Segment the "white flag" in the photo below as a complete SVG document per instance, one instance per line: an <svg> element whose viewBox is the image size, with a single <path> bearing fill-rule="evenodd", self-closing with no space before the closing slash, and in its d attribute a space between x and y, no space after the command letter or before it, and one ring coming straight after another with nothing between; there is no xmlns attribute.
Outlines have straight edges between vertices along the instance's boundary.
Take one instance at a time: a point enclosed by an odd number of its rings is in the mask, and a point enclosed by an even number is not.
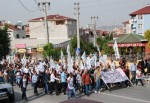
<svg viewBox="0 0 150 103"><path fill-rule="evenodd" d="M114 50L116 59L119 59L120 57L118 49L117 41L115 40L113 48Z"/></svg>
<svg viewBox="0 0 150 103"><path fill-rule="evenodd" d="M82 71L84 68L82 61L80 61L79 69L80 68Z"/></svg>
<svg viewBox="0 0 150 103"><path fill-rule="evenodd" d="M50 59L50 68L56 69L56 65L53 59Z"/></svg>
<svg viewBox="0 0 150 103"><path fill-rule="evenodd" d="M25 52L24 55L22 59L22 63L25 67L27 61L26 58Z"/></svg>
<svg viewBox="0 0 150 103"><path fill-rule="evenodd" d="M89 71L91 68L91 58L88 56L86 60L86 67Z"/></svg>
<svg viewBox="0 0 150 103"><path fill-rule="evenodd" d="M86 55L85 50L81 57L84 63L86 60Z"/></svg>
<svg viewBox="0 0 150 103"><path fill-rule="evenodd" d="M67 49L67 54L71 53L70 52L70 46L68 44Z"/></svg>
<svg viewBox="0 0 150 103"><path fill-rule="evenodd" d="M70 46L68 44L67 49L67 55L68 53L67 57L68 55L67 60L68 66L67 70L69 74L73 68L72 65L73 67L72 62L70 51Z"/></svg>
<svg viewBox="0 0 150 103"><path fill-rule="evenodd" d="M101 55L100 49L97 44L97 48L98 54L100 57Z"/></svg>
<svg viewBox="0 0 150 103"><path fill-rule="evenodd" d="M69 74L71 72L73 68L72 61L73 61L70 54L69 53L67 60L68 66L67 70Z"/></svg>

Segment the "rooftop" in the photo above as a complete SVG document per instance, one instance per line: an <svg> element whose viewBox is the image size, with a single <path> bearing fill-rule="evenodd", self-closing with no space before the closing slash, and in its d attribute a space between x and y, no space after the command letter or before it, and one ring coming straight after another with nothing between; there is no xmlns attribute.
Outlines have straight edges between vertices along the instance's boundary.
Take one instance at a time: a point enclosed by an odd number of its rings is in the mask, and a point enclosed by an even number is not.
<svg viewBox="0 0 150 103"><path fill-rule="evenodd" d="M145 37L137 34L126 34L116 39L117 43L139 43L144 41L148 41L144 38ZM111 44L112 44L116 41L114 40L113 40L108 43Z"/></svg>
<svg viewBox="0 0 150 103"><path fill-rule="evenodd" d="M15 30L21 30L18 28L16 27L18 26L6 23L0 23L0 26L7 25L8 27L8 29Z"/></svg>
<svg viewBox="0 0 150 103"><path fill-rule="evenodd" d="M123 24L130 24L129 21L128 19L128 21L124 21Z"/></svg>
<svg viewBox="0 0 150 103"><path fill-rule="evenodd" d="M48 21L52 21L63 20L77 20L69 17L68 17L56 14L57 15L48 15L47 18ZM34 21L41 21L42 20L43 22L44 18L45 17L38 17L40 18L36 18L29 20L29 22Z"/></svg>
<svg viewBox="0 0 150 103"><path fill-rule="evenodd" d="M145 6L145 7L138 10L128 15L132 16L144 14L150 14L150 5L149 5Z"/></svg>

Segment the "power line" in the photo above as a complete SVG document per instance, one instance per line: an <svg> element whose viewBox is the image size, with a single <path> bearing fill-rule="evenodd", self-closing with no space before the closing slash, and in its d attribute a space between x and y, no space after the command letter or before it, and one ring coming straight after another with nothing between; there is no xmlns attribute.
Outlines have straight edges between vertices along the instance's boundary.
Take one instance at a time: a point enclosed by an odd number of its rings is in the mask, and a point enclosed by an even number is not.
<svg viewBox="0 0 150 103"><path fill-rule="evenodd" d="M101 0L88 0L90 1L85 1L79 3L87 3L96 2L103 1Z"/></svg>
<svg viewBox="0 0 150 103"><path fill-rule="evenodd" d="M38 5L38 1L36 0L33 1Z"/></svg>
<svg viewBox="0 0 150 103"><path fill-rule="evenodd" d="M38 1L36 0L33 1L37 4L38 4Z"/></svg>
<svg viewBox="0 0 150 103"><path fill-rule="evenodd" d="M34 12L38 9L34 10L31 10L26 7L20 0L17 1L25 8L23 9L25 9L30 12Z"/></svg>

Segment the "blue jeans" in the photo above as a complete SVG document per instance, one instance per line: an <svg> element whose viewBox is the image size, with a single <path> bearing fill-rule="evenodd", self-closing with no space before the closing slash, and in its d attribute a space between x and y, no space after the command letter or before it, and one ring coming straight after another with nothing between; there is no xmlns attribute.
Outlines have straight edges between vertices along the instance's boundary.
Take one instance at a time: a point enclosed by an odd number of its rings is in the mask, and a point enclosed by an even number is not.
<svg viewBox="0 0 150 103"><path fill-rule="evenodd" d="M49 84L47 83L45 83L45 93L48 93L49 91Z"/></svg>
<svg viewBox="0 0 150 103"><path fill-rule="evenodd" d="M14 76L11 76L9 80L10 83L13 87L14 80Z"/></svg>
<svg viewBox="0 0 150 103"><path fill-rule="evenodd" d="M75 89L68 89L68 99L72 98L76 96Z"/></svg>
<svg viewBox="0 0 150 103"><path fill-rule="evenodd" d="M96 79L95 91L99 92L97 91L99 91L101 87L101 82L99 78L97 81Z"/></svg>
<svg viewBox="0 0 150 103"><path fill-rule="evenodd" d="M22 78L21 77L19 78L17 77L16 81L20 88L20 82Z"/></svg>
<svg viewBox="0 0 150 103"><path fill-rule="evenodd" d="M89 95L90 85L91 84L85 84L84 86L85 94L88 95Z"/></svg>

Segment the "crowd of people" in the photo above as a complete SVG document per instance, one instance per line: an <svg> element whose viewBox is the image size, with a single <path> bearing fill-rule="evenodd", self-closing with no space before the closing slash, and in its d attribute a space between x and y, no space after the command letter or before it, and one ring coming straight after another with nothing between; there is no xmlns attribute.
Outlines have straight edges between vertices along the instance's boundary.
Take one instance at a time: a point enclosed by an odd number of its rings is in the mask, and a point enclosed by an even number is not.
<svg viewBox="0 0 150 103"><path fill-rule="evenodd" d="M76 97L77 91L80 93L85 93L85 95L89 96L91 91L93 91L100 94L104 89L108 89L102 78L101 70L102 71L112 71L117 68L121 68L129 79L130 80L131 78L131 83L128 81L124 81L120 83L113 84L113 86L119 85L120 86L125 86L127 87L136 84L138 87L138 83L140 80L141 85L144 86L143 79L142 81L142 76L147 74L149 70L146 70L148 65L149 65L147 61L144 59L140 61L137 64L137 61L133 61L130 66L127 66L127 64L125 58L121 59L118 66L117 67L115 63L112 59L110 64L109 62L105 65L101 62L97 61L97 62L96 66L91 66L90 70L85 67L82 70L80 67L76 62L74 62L72 68L73 68L69 73L68 70L67 65L66 65L61 62L55 62L56 68L51 67L51 60L46 59L44 60L36 60L31 58L25 61L23 60L19 60L12 62L5 61L1 62L2 67L0 70L0 76L3 76L6 82L10 83L12 85L16 84L21 88L22 94L22 99L26 99L27 100L26 92L29 84L33 87L34 95L38 95L38 89L36 88L43 88L45 92L45 94L53 95L55 91L55 95L60 95L62 92L64 95L68 94L68 99L70 99ZM108 86L112 86L112 84L107 84Z"/></svg>

